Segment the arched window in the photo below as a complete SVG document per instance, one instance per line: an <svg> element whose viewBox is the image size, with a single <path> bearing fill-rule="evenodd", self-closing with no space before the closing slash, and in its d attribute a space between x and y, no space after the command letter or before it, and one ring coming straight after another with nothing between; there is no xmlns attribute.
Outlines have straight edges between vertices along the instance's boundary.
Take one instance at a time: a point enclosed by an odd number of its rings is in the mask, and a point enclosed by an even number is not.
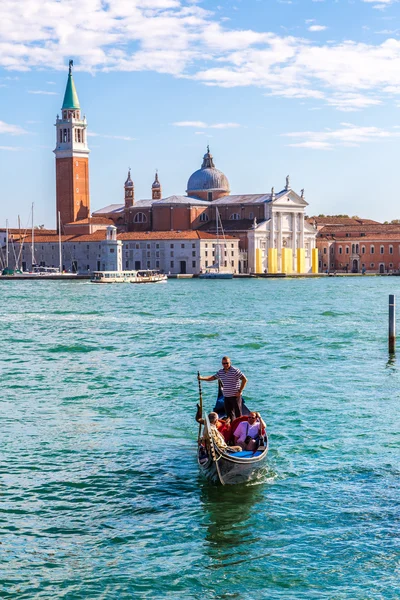
<svg viewBox="0 0 400 600"><path fill-rule="evenodd" d="M356 245L354 244L352 244L352 252L353 254L357 251L355 249Z"/></svg>
<svg viewBox="0 0 400 600"><path fill-rule="evenodd" d="M61 128L59 131L59 134L60 132L59 139L60 143L62 143L63 139L63 133Z"/></svg>
<svg viewBox="0 0 400 600"><path fill-rule="evenodd" d="M343 250L342 246L339 246L339 254L342 254Z"/></svg>
<svg viewBox="0 0 400 600"><path fill-rule="evenodd" d="M63 131L63 139L64 143L67 142L67 131L65 128Z"/></svg>
<svg viewBox="0 0 400 600"><path fill-rule="evenodd" d="M200 219L198 219L202 222L206 222L209 221L209 218L206 212L204 212L200 215Z"/></svg>
<svg viewBox="0 0 400 600"><path fill-rule="evenodd" d="M364 254L365 254L365 246L362 246L361 249L361 253Z"/></svg>
<svg viewBox="0 0 400 600"><path fill-rule="evenodd" d="M143 223L147 222L147 218L145 214L141 212L140 212L136 214L135 213L134 222L137 223Z"/></svg>
<svg viewBox="0 0 400 600"><path fill-rule="evenodd" d="M230 215L230 220L240 220L240 215L238 213L234 213Z"/></svg>
<svg viewBox="0 0 400 600"><path fill-rule="evenodd" d="M346 246L345 250L346 254L349 254L349 246Z"/></svg>
<svg viewBox="0 0 400 600"><path fill-rule="evenodd" d="M391 244L389 247L389 254L393 254L393 247Z"/></svg>
<svg viewBox="0 0 400 600"><path fill-rule="evenodd" d="M380 247L380 253L383 254L384 254L384 247L382 244Z"/></svg>
<svg viewBox="0 0 400 600"><path fill-rule="evenodd" d="M370 247L370 253L373 254L374 254L374 247L372 244Z"/></svg>
<svg viewBox="0 0 400 600"><path fill-rule="evenodd" d="M356 244L356 252L358 255L359 251L359 244Z"/></svg>

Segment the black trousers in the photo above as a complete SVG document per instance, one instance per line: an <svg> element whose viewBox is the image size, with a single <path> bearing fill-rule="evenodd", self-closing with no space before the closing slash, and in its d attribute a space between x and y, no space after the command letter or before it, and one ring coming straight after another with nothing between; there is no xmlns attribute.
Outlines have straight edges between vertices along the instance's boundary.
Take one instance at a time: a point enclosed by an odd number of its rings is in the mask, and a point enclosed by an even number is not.
<svg viewBox="0 0 400 600"><path fill-rule="evenodd" d="M227 417L228 417L233 421L236 417L240 417L242 414L242 397L237 397L224 397L224 406Z"/></svg>

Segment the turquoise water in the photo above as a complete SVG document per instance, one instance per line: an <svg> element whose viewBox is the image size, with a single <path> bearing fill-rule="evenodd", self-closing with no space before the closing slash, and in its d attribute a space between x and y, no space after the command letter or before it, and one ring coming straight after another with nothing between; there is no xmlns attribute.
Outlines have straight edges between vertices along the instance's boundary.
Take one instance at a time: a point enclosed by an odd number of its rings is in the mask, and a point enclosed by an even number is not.
<svg viewBox="0 0 400 600"><path fill-rule="evenodd" d="M399 362L387 360L387 309L389 293L396 293L400 278L367 278L295 280L172 281L157 286L101 286L83 282L1 282L0 334L1 338L0 557L0 597L20 599L257 599L399 599L399 457L400 451ZM199 476L195 455L197 428L194 417L197 394L196 373L213 374L225 353L249 378L246 394L249 407L262 411L270 433L270 453L267 470L251 485L221 488L211 486ZM206 406L212 409L216 386L203 384Z"/></svg>

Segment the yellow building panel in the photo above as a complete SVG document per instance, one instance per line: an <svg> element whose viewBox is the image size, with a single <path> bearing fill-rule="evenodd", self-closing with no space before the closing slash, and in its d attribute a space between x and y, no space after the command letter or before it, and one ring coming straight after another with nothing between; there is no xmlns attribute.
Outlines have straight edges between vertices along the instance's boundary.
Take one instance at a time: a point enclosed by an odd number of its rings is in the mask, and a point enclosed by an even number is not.
<svg viewBox="0 0 400 600"><path fill-rule="evenodd" d="M258 273L263 273L264 269L263 268L263 260L262 251L260 248L256 248L256 259L255 272Z"/></svg>
<svg viewBox="0 0 400 600"><path fill-rule="evenodd" d="M319 249L316 248L312 249L312 273L318 273L318 250Z"/></svg>
<svg viewBox="0 0 400 600"><path fill-rule="evenodd" d="M297 273L305 273L305 249L303 248L298 248L297 251Z"/></svg>

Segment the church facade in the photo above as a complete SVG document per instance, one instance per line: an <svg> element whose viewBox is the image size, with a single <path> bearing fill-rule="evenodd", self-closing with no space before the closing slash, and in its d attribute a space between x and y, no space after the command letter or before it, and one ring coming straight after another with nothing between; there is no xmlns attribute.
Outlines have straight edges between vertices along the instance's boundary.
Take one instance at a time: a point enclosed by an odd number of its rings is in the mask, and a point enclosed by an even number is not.
<svg viewBox="0 0 400 600"><path fill-rule="evenodd" d="M176 195L163 197L158 172L152 185L150 199L135 199L134 186L130 170L124 185L124 203L110 205L94 212L93 217L110 219L120 231L172 231L195 230L221 235L221 231L239 240L239 271L245 273L312 272L312 252L316 245L316 229L305 220L306 202L303 189L298 195L291 187L287 176L285 187L276 194L273 187L271 193L232 195L227 176L215 167L213 156L208 147L200 168L190 176L187 185L186 196Z"/></svg>

